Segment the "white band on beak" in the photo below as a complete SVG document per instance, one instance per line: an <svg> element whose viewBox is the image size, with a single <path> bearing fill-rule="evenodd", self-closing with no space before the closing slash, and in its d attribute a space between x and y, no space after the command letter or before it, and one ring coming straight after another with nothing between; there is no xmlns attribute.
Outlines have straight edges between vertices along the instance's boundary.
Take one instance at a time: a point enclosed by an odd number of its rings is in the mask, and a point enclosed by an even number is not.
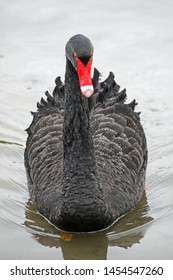
<svg viewBox="0 0 173 280"><path fill-rule="evenodd" d="M87 85L79 87L81 88L81 91L84 96L89 97L94 93L94 90L93 85Z"/></svg>

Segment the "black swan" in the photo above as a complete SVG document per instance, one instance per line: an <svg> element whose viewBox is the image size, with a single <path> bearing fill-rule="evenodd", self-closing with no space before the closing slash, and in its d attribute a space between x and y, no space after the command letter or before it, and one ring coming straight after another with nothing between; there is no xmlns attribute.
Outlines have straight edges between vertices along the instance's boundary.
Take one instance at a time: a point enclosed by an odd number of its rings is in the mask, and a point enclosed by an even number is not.
<svg viewBox="0 0 173 280"><path fill-rule="evenodd" d="M114 76L111 71L106 81L100 82L98 71L94 68L93 79L90 74L92 64L93 50L92 44L88 38L79 34L72 37L66 45L66 65L65 84L62 83L59 76L56 80L56 86L52 95L46 92L47 100L42 99L37 105L37 112L32 112L33 120L27 131L28 135L24 157L29 191L31 199L40 213L61 230L75 232L88 232L102 230L113 224L119 217L128 212L138 203L144 191L147 160L147 147L145 135L140 120L139 113L134 111L137 103L134 99L130 104L125 104L126 90L119 91L119 87L114 80Z"/></svg>

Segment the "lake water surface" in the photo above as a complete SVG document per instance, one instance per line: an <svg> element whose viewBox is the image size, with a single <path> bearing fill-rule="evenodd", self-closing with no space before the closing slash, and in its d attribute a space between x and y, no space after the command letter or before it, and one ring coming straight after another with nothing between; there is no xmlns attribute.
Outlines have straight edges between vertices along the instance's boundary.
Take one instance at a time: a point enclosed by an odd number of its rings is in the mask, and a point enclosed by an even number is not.
<svg viewBox="0 0 173 280"><path fill-rule="evenodd" d="M0 259L173 259L173 91L173 31L173 1L169 0L101 0L74 1L66 0L36 0L32 1L14 0L0 0L0 145ZM61 233L35 210L29 199L23 160L24 147L27 136L25 130L29 125L32 119L30 111L36 111L36 102L40 100L46 90L52 91L54 87L54 80L59 75L64 79L65 63L64 47L68 39L76 33L82 33L90 38L95 48L94 66L106 77L110 70L114 72L118 84L127 89L129 103L134 97L138 102L138 111L142 111L141 118L147 137L149 152L149 160L147 174L146 192L137 207L107 230L99 233L73 235L71 241L64 241L61 237Z"/></svg>

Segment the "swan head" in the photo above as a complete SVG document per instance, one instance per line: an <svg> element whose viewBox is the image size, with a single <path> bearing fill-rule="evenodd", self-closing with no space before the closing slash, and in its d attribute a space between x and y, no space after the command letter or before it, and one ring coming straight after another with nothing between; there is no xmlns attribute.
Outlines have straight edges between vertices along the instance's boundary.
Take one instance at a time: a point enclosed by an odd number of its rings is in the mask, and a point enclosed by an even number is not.
<svg viewBox="0 0 173 280"><path fill-rule="evenodd" d="M71 63L75 69L77 73L78 76L80 89L82 94L86 97L90 97L94 92L94 90L91 77L91 70L93 54L93 50L94 50L93 46L91 42L88 38L83 35L79 34L78 34L74 36L67 42L66 47L66 57Z"/></svg>

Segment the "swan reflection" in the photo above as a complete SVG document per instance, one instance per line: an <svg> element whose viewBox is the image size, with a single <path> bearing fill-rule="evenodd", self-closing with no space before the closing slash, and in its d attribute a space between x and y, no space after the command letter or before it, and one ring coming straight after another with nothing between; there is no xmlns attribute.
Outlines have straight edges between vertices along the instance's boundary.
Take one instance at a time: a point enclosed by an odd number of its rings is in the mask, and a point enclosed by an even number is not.
<svg viewBox="0 0 173 280"><path fill-rule="evenodd" d="M153 219L148 216L148 207L147 200L145 192L143 197L135 209L120 219L112 226L110 228L100 232L92 233L88 233L72 234L67 241L61 238L62 232L55 227L51 224L42 216L37 212L33 204L28 200L26 207L26 219L24 223L26 228L34 237L39 243L45 246L52 247L61 248L62 253L64 260L73 260L77 259L82 260L88 259L99 260L106 260L107 256L108 246L122 247L122 248L126 249L133 246L134 244L139 243L142 238L143 238Z"/></svg>

